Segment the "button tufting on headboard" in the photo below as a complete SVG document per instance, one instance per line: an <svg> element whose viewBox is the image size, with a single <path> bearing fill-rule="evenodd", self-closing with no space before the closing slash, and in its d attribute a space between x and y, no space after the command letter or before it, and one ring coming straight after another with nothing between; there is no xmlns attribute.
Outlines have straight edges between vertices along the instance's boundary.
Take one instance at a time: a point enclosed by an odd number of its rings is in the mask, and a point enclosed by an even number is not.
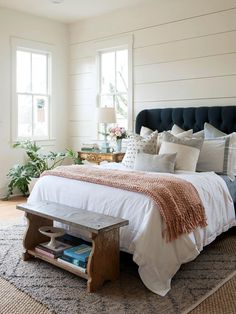
<svg viewBox="0 0 236 314"><path fill-rule="evenodd" d="M185 130L193 128L194 132L204 129L204 123L207 122L211 124L222 131L228 134L236 131L236 106L228 106L222 107L218 106L216 107L197 107L179 108L149 109L151 110L146 109L140 112L137 116L135 129L136 133L140 133L141 126L147 127L153 130L157 130L161 132L165 130L170 130L173 124L178 124L177 125Z"/></svg>

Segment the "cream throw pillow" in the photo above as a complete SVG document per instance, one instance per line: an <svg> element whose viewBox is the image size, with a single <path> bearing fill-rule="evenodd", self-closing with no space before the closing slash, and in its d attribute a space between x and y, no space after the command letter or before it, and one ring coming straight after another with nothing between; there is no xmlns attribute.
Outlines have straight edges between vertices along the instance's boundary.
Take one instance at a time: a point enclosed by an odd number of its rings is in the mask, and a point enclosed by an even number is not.
<svg viewBox="0 0 236 314"><path fill-rule="evenodd" d="M200 152L201 147L203 142L203 139L184 138L185 139L178 138L167 132L164 132L162 143L160 149L159 154L170 154L177 153L175 169L177 170L194 171L196 170L196 167Z"/></svg>

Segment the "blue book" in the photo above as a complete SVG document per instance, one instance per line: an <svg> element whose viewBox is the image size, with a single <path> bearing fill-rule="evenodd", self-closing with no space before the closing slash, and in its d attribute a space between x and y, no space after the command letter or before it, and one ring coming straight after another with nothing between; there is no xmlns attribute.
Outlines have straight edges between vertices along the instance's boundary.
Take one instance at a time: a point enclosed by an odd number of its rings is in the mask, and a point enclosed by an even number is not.
<svg viewBox="0 0 236 314"><path fill-rule="evenodd" d="M91 246L84 244L80 244L82 245L77 246L64 250L63 254L66 256L68 256L84 262L87 262L88 260L88 258L91 252L92 248Z"/></svg>
<svg viewBox="0 0 236 314"><path fill-rule="evenodd" d="M76 259L69 256L63 255L61 256L60 257L60 258L77 266L79 266L85 268L87 267L87 262L85 262L81 260Z"/></svg>

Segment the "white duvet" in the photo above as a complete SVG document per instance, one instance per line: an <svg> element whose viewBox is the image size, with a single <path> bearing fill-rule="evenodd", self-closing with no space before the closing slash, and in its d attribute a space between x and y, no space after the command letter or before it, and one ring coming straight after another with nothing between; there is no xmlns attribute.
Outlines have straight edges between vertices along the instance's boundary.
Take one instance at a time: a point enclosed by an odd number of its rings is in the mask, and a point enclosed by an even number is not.
<svg viewBox="0 0 236 314"><path fill-rule="evenodd" d="M121 228L120 239L121 250L129 252L133 254L133 259L139 266L139 274L144 284L153 292L163 296L170 290L171 279L182 264L192 260L199 254L203 247L211 242L221 233L236 225L234 205L225 183L219 176L212 172L206 173L185 173L181 172L173 175L191 182L197 190L205 208L208 226L203 229L199 228L190 234L180 236L177 240L167 243L162 237L163 222L156 204L152 199L142 194L123 190L65 178L52 176L44 176L37 182L28 200L31 203L43 200L52 201L71 206L98 212L114 216L118 216L129 220L129 225ZM117 168L123 170L128 170L123 165L114 163L105 165L102 167Z"/></svg>

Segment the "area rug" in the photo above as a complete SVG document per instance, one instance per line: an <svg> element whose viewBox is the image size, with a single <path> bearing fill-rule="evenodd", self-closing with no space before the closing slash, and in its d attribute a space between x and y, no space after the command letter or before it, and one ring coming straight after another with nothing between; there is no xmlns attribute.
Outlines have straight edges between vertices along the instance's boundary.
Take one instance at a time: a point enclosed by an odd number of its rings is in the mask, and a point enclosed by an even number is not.
<svg viewBox="0 0 236 314"><path fill-rule="evenodd" d="M52 313L48 308L32 298L32 297L16 288L13 284L9 283L7 280L0 278L0 313L3 314L12 314L10 313L19 314L50 314Z"/></svg>
<svg viewBox="0 0 236 314"><path fill-rule="evenodd" d="M173 279L171 291L165 297L161 297L149 291L143 284L138 275L137 268L133 262L130 255L122 254L121 259L121 272L119 280L113 283L108 283L104 285L102 289L95 293L90 294L86 292L86 281L72 274L55 267L45 262L36 259L32 259L26 262L21 261L22 245L22 239L25 227L21 226L16 226L9 228L0 228L0 276L6 279L15 286L47 306L52 311L59 314L116 313L134 314L141 313L176 314L186 312L196 303L216 287L220 285L226 278L232 276L236 268L236 240L232 231L226 233L210 245L193 261L182 266Z"/></svg>

